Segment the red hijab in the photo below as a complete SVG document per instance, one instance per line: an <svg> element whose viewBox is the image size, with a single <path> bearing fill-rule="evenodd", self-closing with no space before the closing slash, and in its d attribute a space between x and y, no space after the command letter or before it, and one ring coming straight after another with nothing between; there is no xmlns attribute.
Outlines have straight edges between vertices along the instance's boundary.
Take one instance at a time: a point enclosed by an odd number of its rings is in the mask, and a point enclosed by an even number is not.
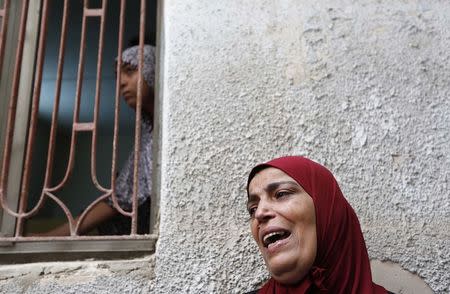
<svg viewBox="0 0 450 294"><path fill-rule="evenodd" d="M384 288L373 283L372 279L368 254L358 219L354 211L344 197L337 182L331 172L324 167L306 158L297 156L289 156L275 159L255 167L250 173L247 186L255 175L264 168L273 167L281 170L298 182L312 198L315 206L317 239L317 254L314 263L307 276L295 286L286 286L279 283L272 278L260 289L258 293L332 293L353 294L388 293Z"/></svg>

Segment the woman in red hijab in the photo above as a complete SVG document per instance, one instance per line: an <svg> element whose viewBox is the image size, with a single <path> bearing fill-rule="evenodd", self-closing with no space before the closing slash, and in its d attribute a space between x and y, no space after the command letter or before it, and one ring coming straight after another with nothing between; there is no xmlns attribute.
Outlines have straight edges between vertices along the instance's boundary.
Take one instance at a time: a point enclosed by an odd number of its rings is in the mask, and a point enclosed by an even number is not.
<svg viewBox="0 0 450 294"><path fill-rule="evenodd" d="M250 173L247 186L248 199L247 208L251 217L251 231L272 277L260 290L252 293L318 293L367 294L390 293L380 286L373 283L368 255L358 219L354 211L344 197L334 176L324 167L304 157L291 156L278 158L257 166Z"/></svg>

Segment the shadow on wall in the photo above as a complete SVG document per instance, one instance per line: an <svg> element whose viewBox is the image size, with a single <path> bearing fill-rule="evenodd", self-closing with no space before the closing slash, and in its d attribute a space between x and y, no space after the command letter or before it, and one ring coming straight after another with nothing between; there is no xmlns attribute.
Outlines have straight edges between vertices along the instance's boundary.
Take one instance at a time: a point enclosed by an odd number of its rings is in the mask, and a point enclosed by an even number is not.
<svg viewBox="0 0 450 294"><path fill-rule="evenodd" d="M371 265L373 280L376 283L383 286L388 290L394 293L399 294L433 294L433 292L429 286L418 276L407 271L403 269L398 265L394 263L390 262L382 262L378 260L371 260Z"/></svg>

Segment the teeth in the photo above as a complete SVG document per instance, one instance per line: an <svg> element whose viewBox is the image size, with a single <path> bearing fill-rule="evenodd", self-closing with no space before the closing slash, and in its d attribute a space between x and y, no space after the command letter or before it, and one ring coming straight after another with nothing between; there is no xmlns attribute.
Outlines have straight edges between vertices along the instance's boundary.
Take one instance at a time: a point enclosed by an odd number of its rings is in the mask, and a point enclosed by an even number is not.
<svg viewBox="0 0 450 294"><path fill-rule="evenodd" d="M267 246L269 242L268 241L269 238L276 235L281 235L281 236L285 233L282 231L278 231L280 232L273 232L266 235L265 235L263 239L263 243Z"/></svg>

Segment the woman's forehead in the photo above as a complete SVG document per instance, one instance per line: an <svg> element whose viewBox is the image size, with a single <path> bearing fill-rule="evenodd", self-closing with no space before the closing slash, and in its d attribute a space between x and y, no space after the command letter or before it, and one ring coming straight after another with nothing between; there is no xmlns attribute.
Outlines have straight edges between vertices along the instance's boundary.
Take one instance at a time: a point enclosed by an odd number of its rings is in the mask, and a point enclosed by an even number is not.
<svg viewBox="0 0 450 294"><path fill-rule="evenodd" d="M250 183L249 184L249 194L256 190L265 189L268 185L279 182L291 182L298 183L294 179L281 170L273 167L267 167L255 174Z"/></svg>
<svg viewBox="0 0 450 294"><path fill-rule="evenodd" d="M131 65L132 64L126 62L122 62L121 65L120 70L135 70L136 68L135 66ZM114 64L114 72L118 71L117 70L117 60Z"/></svg>
<svg viewBox="0 0 450 294"><path fill-rule="evenodd" d="M129 63L125 62L124 61L121 65L121 69L128 69L132 70L137 68Z"/></svg>

